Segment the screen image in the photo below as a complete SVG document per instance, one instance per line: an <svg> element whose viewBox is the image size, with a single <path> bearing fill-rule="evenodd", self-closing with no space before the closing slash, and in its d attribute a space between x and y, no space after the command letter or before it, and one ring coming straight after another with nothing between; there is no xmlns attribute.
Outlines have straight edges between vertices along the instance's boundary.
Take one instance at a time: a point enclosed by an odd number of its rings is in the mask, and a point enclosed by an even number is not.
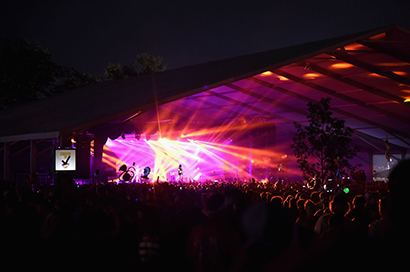
<svg viewBox="0 0 410 272"><path fill-rule="evenodd" d="M75 171L76 169L76 150L74 149L56 149L55 152L55 171Z"/></svg>

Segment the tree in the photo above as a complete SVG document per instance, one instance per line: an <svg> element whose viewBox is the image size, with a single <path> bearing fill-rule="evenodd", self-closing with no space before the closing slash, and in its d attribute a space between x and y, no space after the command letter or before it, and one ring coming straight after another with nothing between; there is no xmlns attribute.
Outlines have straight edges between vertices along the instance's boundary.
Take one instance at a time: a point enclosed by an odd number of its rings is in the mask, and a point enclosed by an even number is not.
<svg viewBox="0 0 410 272"><path fill-rule="evenodd" d="M88 85L100 82L100 78L89 74L78 70L74 68L71 68L63 67L63 72L62 72L58 82L55 84L54 89L54 93L60 93L69 90L84 87Z"/></svg>
<svg viewBox="0 0 410 272"><path fill-rule="evenodd" d="M44 98L71 89L85 86L100 81L97 77L81 72L73 68L68 68L62 65L55 63L52 59L52 54L49 50L38 43L27 39L7 40L0 48L0 108L12 107L26 102Z"/></svg>
<svg viewBox="0 0 410 272"><path fill-rule="evenodd" d="M345 125L345 121L332 117L332 113L330 110L330 98L322 98L320 102L314 103L309 102L308 105L310 114L307 117L309 124L308 126L303 126L295 121L294 125L297 130L291 145L300 168L303 173L304 178L309 179L316 178L319 184L323 184L329 179L335 179L356 170L358 166L350 164L349 160L356 156L359 148L351 146L353 130Z"/></svg>
<svg viewBox="0 0 410 272"><path fill-rule="evenodd" d="M110 63L107 66L105 70L105 76L107 79L114 80L125 78L136 77L134 76L140 75L147 74L164 71L166 69L166 65L163 62L163 58L160 56L156 56L146 53L138 54L136 60L131 64L126 64L126 65Z"/></svg>
<svg viewBox="0 0 410 272"><path fill-rule="evenodd" d="M131 75L131 73L127 75L125 74L125 70L122 64L119 64L109 63L106 68L105 71L105 77L108 79L114 80L131 77L135 75Z"/></svg>
<svg viewBox="0 0 410 272"><path fill-rule="evenodd" d="M140 53L142 54L138 54L136 59L135 64L139 69L139 74L148 74L156 72L164 71L166 69L166 65L163 62L163 58L160 56L156 56L146 53Z"/></svg>
<svg viewBox="0 0 410 272"><path fill-rule="evenodd" d="M48 50L37 43L24 39L20 39L7 42L1 46L0 65L0 90L1 94L0 101L0 106L3 108L12 106L29 101L46 97L49 91L47 87L57 82L59 76L62 71L62 67L52 61L52 55Z"/></svg>

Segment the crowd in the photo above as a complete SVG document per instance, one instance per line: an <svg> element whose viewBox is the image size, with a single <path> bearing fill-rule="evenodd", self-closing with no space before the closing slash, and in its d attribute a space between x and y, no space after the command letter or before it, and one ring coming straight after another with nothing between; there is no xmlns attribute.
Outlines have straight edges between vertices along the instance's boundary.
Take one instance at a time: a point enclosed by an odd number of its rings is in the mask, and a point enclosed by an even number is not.
<svg viewBox="0 0 410 272"><path fill-rule="evenodd" d="M13 186L6 182L1 183L2 198L0 205L1 217L0 234L4 267L52 269L105 269L148 271L293 271L311 269L323 269L340 270L355 268L379 270L384 265L402 267L407 259L401 255L407 253L408 230L406 220L409 213L408 195L410 180L410 161L404 161L391 173L388 191L367 192L363 191L337 192L315 191L305 188L275 187L268 183L251 182L247 183L226 183L222 182L202 183L173 183L161 182L151 183L83 185L77 186L67 177L60 178L59 184L34 188L27 186Z"/></svg>

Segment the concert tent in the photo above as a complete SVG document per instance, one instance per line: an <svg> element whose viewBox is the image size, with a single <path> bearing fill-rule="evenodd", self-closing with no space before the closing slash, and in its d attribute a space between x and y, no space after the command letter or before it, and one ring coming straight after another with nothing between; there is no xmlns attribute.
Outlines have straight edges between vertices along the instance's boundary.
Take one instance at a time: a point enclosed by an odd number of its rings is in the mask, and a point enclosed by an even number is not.
<svg viewBox="0 0 410 272"><path fill-rule="evenodd" d="M94 170L100 168L104 143L108 137L115 139L123 133L147 134L150 124L160 127L175 122L203 127L214 127L239 120L262 120L274 124L277 138L288 139L288 145L295 130L293 122L306 123L307 103L319 101L323 97L330 97L333 116L345 120L347 125L355 131L354 138L368 156L361 160L368 165L367 174L373 170L372 153L384 154L386 137L396 159L404 159L410 146L410 72L410 31L397 26L388 27L247 55L205 63L127 79L99 83L1 111L0 116L0 140L3 144L3 175L6 180L10 177L10 159L16 151L11 147L16 143L25 142L24 150L30 150L30 172L36 172L38 147L38 143L46 139L55 139L52 144L64 147L71 146L70 140L88 133L94 139Z"/></svg>

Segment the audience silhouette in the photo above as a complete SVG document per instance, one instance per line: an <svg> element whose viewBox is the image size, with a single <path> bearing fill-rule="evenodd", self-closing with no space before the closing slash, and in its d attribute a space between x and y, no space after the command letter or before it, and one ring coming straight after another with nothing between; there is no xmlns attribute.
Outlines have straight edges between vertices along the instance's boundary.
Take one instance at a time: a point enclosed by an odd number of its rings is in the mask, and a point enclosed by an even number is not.
<svg viewBox="0 0 410 272"><path fill-rule="evenodd" d="M180 271L289 271L326 268L337 270L352 268L379 270L383 267L405 267L409 233L406 222L410 207L407 197L410 190L410 159L402 162L390 173L388 192L371 192L364 190L345 192L312 191L298 186L283 186L279 188L260 182L197 182L175 183L162 182L148 183L76 185L67 175L55 186L36 186L35 190L31 185L15 186L7 182L1 182L0 225L0 235L5 253L4 265L9 264L31 269L38 267L44 269L68 268L77 269L138 269L142 271L161 271L173 269Z"/></svg>

